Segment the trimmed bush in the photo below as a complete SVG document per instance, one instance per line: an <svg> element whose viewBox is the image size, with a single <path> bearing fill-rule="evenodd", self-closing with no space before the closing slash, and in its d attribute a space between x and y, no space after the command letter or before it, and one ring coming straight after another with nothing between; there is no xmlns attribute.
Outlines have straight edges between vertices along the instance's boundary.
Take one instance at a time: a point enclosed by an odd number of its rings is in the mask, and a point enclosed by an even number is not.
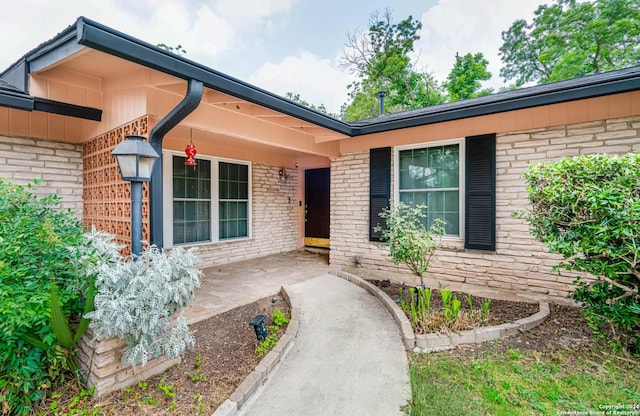
<svg viewBox="0 0 640 416"><path fill-rule="evenodd" d="M515 215L529 222L534 237L547 246L550 252L561 254L565 260L557 265L553 270L564 269L588 274L576 279L576 289L570 296L584 307L585 316L594 329L600 330L607 326L614 335L613 342L640 354L640 153L622 156L588 155L564 159L557 162L531 165L525 175L532 209L530 213L519 212Z"/></svg>

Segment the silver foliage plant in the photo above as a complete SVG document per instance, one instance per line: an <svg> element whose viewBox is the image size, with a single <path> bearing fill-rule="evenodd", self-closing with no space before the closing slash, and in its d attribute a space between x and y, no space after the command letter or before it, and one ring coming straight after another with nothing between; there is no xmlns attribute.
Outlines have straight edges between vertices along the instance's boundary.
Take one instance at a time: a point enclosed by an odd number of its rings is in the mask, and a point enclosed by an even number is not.
<svg viewBox="0 0 640 416"><path fill-rule="evenodd" d="M166 254L152 244L142 254L134 260L125 261L116 251L111 251L112 261L104 262L96 268L96 291L94 303L95 309L87 315L96 336L117 337L125 340L126 344L122 359L123 364L144 365L151 359L163 356L174 358L184 354L187 348L193 349L195 341L183 317L179 315L174 323L174 315L194 298L194 291L200 284L199 278L203 274L199 269L200 260L193 249L185 250L177 247Z"/></svg>

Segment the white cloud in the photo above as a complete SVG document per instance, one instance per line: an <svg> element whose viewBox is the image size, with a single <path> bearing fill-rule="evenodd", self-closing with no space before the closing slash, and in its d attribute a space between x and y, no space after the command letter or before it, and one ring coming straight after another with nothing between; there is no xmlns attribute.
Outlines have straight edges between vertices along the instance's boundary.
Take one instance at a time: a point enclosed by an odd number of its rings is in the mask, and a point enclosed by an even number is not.
<svg viewBox="0 0 640 416"><path fill-rule="evenodd" d="M81 15L153 44L164 43L170 46L182 45L189 58L210 66L226 51L245 42L262 29L270 25L270 18L275 14L289 11L296 0L252 0L248 1L226 0L138 0L134 2L127 0L106 0L102 1L64 0L45 2L38 0L22 0L11 7L5 7L0 18L1 32L5 39L9 38L0 49L0 70L5 68L33 48L54 36L76 20ZM30 16L25 21L24 16Z"/></svg>
<svg viewBox="0 0 640 416"><path fill-rule="evenodd" d="M283 12L288 12L297 0L244 0L240 1L236 0L217 0L214 9L233 24L238 26L242 25L249 28L254 25L261 25L272 15Z"/></svg>
<svg viewBox="0 0 640 416"><path fill-rule="evenodd" d="M347 86L353 79L351 75L339 69L335 61L317 56L307 51L303 51L295 55L286 56L280 63L266 63L256 70L250 77L249 82L270 91L283 96L288 92L297 93L304 100L315 105L323 104L331 113L339 113L340 107L347 99Z"/></svg>
<svg viewBox="0 0 640 416"><path fill-rule="evenodd" d="M498 54L502 41L501 35L502 31L506 31L515 20L520 19L531 21L534 10L545 0L439 0L437 4L427 10L421 17L423 28L421 32L421 38L416 45L416 50L421 50L419 63L428 68L440 82L444 80L453 66L456 52L461 54L482 52L489 63L489 71L494 75L487 85L497 88L502 85L502 81L499 77L499 70L502 65Z"/></svg>

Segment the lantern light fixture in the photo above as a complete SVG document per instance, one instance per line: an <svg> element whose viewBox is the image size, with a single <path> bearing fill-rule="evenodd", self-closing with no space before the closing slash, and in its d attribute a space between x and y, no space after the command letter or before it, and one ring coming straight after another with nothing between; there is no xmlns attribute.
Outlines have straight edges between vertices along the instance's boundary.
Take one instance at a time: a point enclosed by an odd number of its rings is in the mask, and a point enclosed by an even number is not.
<svg viewBox="0 0 640 416"><path fill-rule="evenodd" d="M150 144L141 136L130 135L116 146L112 153L116 158L120 171L123 180L131 182L131 252L134 257L134 259L142 254L142 182L150 182L155 160L160 157Z"/></svg>
<svg viewBox="0 0 640 416"><path fill-rule="evenodd" d="M151 174L155 161L159 156L150 144L141 136L130 135L116 146L112 153L116 157L120 172L123 180L135 182L150 182Z"/></svg>

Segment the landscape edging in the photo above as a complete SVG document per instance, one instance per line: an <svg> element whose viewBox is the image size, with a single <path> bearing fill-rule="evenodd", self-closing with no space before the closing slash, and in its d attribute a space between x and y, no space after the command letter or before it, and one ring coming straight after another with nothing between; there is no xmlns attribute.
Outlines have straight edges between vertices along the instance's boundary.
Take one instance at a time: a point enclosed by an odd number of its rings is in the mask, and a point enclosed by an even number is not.
<svg viewBox="0 0 640 416"><path fill-rule="evenodd" d="M539 300L539 311L531 316L513 322L495 326L480 327L473 330L454 332L447 334L414 334L410 321L400 307L383 291L366 280L345 271L337 271L336 275L363 288L379 299L391 314L398 327L406 349L416 352L432 352L450 349L456 345L478 343L510 336L533 328L541 324L549 316L549 303L543 299Z"/></svg>
<svg viewBox="0 0 640 416"><path fill-rule="evenodd" d="M267 353L254 369L235 390L228 399L223 402L216 410L212 416L236 416L239 410L264 382L271 374L273 370L282 360L287 354L297 335L300 324L300 305L298 300L290 289L288 285L281 285L280 294L288 305L290 309L290 319L284 334L273 349Z"/></svg>

